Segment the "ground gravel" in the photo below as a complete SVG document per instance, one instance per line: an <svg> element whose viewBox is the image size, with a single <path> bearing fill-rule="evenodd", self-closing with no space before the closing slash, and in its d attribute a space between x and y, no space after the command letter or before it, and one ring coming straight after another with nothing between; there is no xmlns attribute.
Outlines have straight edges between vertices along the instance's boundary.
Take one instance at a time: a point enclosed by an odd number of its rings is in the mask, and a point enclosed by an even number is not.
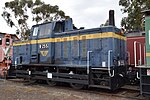
<svg viewBox="0 0 150 100"><path fill-rule="evenodd" d="M117 97L109 95L102 95L89 92L78 91L66 86L64 87L60 86L50 87L46 85L37 84L35 85L28 85L23 82L20 80L14 80L16 81L8 80L0 80L0 100L131 100L133 99Z"/></svg>

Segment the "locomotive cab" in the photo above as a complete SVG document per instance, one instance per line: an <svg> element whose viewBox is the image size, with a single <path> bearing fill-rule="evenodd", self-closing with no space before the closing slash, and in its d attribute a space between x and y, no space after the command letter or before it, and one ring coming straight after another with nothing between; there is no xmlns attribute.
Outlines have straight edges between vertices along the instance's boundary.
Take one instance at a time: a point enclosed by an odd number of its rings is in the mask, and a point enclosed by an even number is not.
<svg viewBox="0 0 150 100"><path fill-rule="evenodd" d="M14 55L18 57L13 57L13 64L15 64L15 60L17 64L49 64L53 63L54 53L54 42L54 33L60 33L69 31L73 30L72 20L70 17L70 19L59 21L48 22L46 23L35 25L32 27L31 32L29 39L29 41L18 41L13 44L19 44L17 45L26 43L27 44L20 47L16 46L14 48ZM19 52L16 51L20 50L19 51ZM50 38L52 39L47 39Z"/></svg>
<svg viewBox="0 0 150 100"><path fill-rule="evenodd" d="M58 21L50 22L38 25L33 26L32 28L32 32L30 37L31 43L30 43L31 52L30 59L31 57L30 63L34 63L38 64L36 63L42 64L42 63L46 64L50 63L49 64L53 63L54 53L53 54L54 50L54 46L53 48L54 44L54 39L49 39L49 40L45 38L52 38L54 37L54 33L60 33L69 31L73 29L72 24L72 19L67 19L69 20ZM32 41L33 39L34 41L34 42ZM45 40L42 40L43 39ZM44 41L46 42L43 42Z"/></svg>
<svg viewBox="0 0 150 100"><path fill-rule="evenodd" d="M70 17L69 19L60 21L56 21L50 22L45 23L33 26L31 30L33 31L31 31L30 40L45 38L52 37L52 34L57 33L65 32L70 31L74 30L73 29L72 19Z"/></svg>

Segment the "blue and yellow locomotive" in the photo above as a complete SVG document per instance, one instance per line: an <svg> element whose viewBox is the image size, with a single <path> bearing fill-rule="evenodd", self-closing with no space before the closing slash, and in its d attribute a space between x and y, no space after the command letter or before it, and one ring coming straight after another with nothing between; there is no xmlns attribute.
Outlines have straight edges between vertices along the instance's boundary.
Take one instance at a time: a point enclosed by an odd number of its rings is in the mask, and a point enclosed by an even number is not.
<svg viewBox="0 0 150 100"><path fill-rule="evenodd" d="M104 88L115 90L119 88L125 84L126 68L126 47L125 42L126 44L126 37L122 34L121 30L113 26L106 26L97 28L87 29L73 29L72 19L67 19L69 20L56 21L35 25L32 28L30 39L27 41L18 41L13 44L13 61L12 65L16 67L17 71L17 77L30 79L31 80L36 80L40 79L45 80L52 86L56 84L56 82L65 82L70 83L71 86L75 88L82 88L85 86L93 87Z"/></svg>

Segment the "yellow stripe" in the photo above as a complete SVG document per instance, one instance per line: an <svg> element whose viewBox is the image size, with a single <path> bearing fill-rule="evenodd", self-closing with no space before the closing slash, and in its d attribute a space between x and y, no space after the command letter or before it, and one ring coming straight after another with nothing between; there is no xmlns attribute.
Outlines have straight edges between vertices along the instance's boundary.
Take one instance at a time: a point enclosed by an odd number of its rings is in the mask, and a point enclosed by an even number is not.
<svg viewBox="0 0 150 100"><path fill-rule="evenodd" d="M23 42L19 42L13 43L13 46L16 46L30 44L42 43L53 42L63 42L67 41L82 40L89 39L104 38L115 38L123 40L126 40L126 37L116 34L112 32L107 32L103 33L99 33L93 34L79 35L66 37L58 38L50 38L44 39L34 40Z"/></svg>
<svg viewBox="0 0 150 100"><path fill-rule="evenodd" d="M37 40L31 40L30 44L31 43L32 44L36 44L37 42Z"/></svg>
<svg viewBox="0 0 150 100"><path fill-rule="evenodd" d="M150 56L150 53L146 53L146 56Z"/></svg>
<svg viewBox="0 0 150 100"><path fill-rule="evenodd" d="M50 38L46 39L41 39L36 42L40 43L44 43L49 42L54 42L54 38Z"/></svg>
<svg viewBox="0 0 150 100"><path fill-rule="evenodd" d="M102 38L111 38L109 37L117 38L122 40L126 40L126 37L116 34L112 32L108 32L106 33L100 33L92 34L82 35L74 36L59 38L54 38L55 42L62 42L69 41L80 40L89 39ZM49 42L48 40L47 42Z"/></svg>
<svg viewBox="0 0 150 100"><path fill-rule="evenodd" d="M23 45L30 44L30 41L20 41L16 43L13 43L13 46L18 46Z"/></svg>

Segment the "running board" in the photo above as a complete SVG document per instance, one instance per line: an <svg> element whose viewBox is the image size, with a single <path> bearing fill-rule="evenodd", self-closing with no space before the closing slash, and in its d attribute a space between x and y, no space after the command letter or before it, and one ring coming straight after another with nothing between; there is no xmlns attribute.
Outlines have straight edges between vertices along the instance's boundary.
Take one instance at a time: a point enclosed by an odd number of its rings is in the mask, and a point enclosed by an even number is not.
<svg viewBox="0 0 150 100"><path fill-rule="evenodd" d="M93 70L108 70L108 68L90 68Z"/></svg>
<svg viewBox="0 0 150 100"><path fill-rule="evenodd" d="M89 87L101 88L106 89L110 89L108 90L112 89L108 86L95 85L89 85Z"/></svg>

